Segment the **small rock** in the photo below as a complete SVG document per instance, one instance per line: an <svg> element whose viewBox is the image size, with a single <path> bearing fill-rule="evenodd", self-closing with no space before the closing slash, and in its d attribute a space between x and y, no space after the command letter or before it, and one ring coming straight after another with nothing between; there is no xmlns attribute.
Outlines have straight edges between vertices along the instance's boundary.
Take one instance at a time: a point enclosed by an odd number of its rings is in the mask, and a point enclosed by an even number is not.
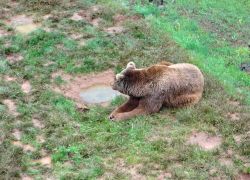
<svg viewBox="0 0 250 180"><path fill-rule="evenodd" d="M69 19L76 21L84 20L83 19L83 17L76 12L77 13L74 13L72 17Z"/></svg>
<svg viewBox="0 0 250 180"><path fill-rule="evenodd" d="M50 14L46 14L48 15L44 15L43 18L45 20L49 19L49 18L53 16Z"/></svg>
<svg viewBox="0 0 250 180"><path fill-rule="evenodd" d="M239 145L241 142L242 135L234 135L233 137L236 143Z"/></svg>
<svg viewBox="0 0 250 180"><path fill-rule="evenodd" d="M241 71L244 71L250 74L250 62L245 62L241 64L240 67Z"/></svg>
<svg viewBox="0 0 250 180"><path fill-rule="evenodd" d="M31 90L31 86L29 82L30 81L26 81L22 84L21 88L24 93L28 94Z"/></svg>

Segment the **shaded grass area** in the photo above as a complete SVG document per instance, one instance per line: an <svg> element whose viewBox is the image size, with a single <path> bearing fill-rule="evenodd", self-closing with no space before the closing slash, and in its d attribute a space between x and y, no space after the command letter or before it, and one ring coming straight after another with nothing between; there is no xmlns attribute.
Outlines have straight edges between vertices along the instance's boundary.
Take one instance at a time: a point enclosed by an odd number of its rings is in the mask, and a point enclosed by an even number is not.
<svg viewBox="0 0 250 180"><path fill-rule="evenodd" d="M112 178L124 179L129 177L130 166L142 165L137 171L142 175L153 178L164 172L172 173L172 178L181 179L206 179L210 177L233 178L241 171L249 172L249 167L245 165L249 157L249 145L247 133L249 129L249 106L243 104L248 101L249 77L237 69L236 65L240 63L246 56L245 52L237 54L237 47L232 47L224 41L216 40L214 36L201 29L196 22L179 15L176 10L170 6L161 12L155 6L136 6L136 12L146 17L135 22L130 20L123 25L129 30L125 33L111 36L99 29L86 23L67 20L68 16L60 18L56 21L50 20L43 22L54 30L50 33L40 29L26 36L18 35L11 35L0 39L0 70L1 76L6 75L17 77L16 82L6 82L1 77L0 96L1 101L8 98L15 101L20 115L16 118L9 114L6 106L0 104L0 139L2 143L0 147L1 158L0 165L0 176L7 178L19 178L22 173L38 178L51 177L66 179L85 179L101 177L110 173ZM73 74L95 72L105 70L109 68L119 71L132 59L139 67L144 67L163 60L169 60L175 63L182 62L189 62L197 64L204 71L206 82L204 97L197 106L181 109L165 109L157 114L150 116L137 117L129 121L117 123L109 122L106 118L113 108L125 101L120 97L114 100L110 106L105 108L97 106L86 112L78 112L73 101L53 92L50 88L51 82L51 73L60 70ZM221 147L217 150L211 151L204 151L196 146L187 145L187 138L194 130L222 136L223 141ZM135 13L126 7L126 1L98 1L104 8L104 13L98 15L104 19L107 25L112 24L112 16L118 12L129 15ZM23 135L21 139L22 143L34 145L36 151L27 153L10 143L15 139L11 133L14 128L20 129ZM48 168L33 162L42 156L42 150L46 150L52 158L53 168ZM88 40L85 46L80 46L77 41L72 39L67 36L69 32L82 33ZM232 150L233 154L231 158L233 165L228 167L220 164L219 160L228 150ZM21 91L20 84L25 79L29 80L32 85L32 94L26 95ZM13 53L19 53L25 58L13 65L6 60L6 56ZM34 116L45 123L45 128L40 130L34 127L31 121ZM40 1L35 1L22 8L32 12ZM231 120L227 114L231 112L238 113L240 117L238 121ZM243 140L238 145L234 139L234 135L241 135ZM41 143L36 140L37 135L44 135L45 142ZM242 100L238 105L230 104L230 100ZM61 8L58 4L53 5L47 4L49 9L56 7ZM73 6L79 8L81 2L74 2ZM125 166L119 165L119 158L125 162ZM92 5L95 1L88 1L88 7ZM50 66L45 66L47 62L54 62ZM65 12L69 13L67 8L62 8ZM237 87L241 92L237 94ZM242 96L247 97L244 102ZM121 6L120 2L125 4Z"/></svg>
<svg viewBox="0 0 250 180"><path fill-rule="evenodd" d="M249 104L249 91L250 81L249 77L246 73L239 71L239 67L242 62L249 60L249 49L246 47L233 47L226 41L220 38L219 35L213 33L207 32L200 28L196 19L191 19L181 15L182 13L177 10L180 8L184 8L185 3L178 2L180 3L174 4L169 3L165 10L161 12L159 10L152 7L143 7L137 6L136 11L145 15L150 14L163 14L162 16L154 17L148 16L148 19L156 29L161 29L161 31L169 32L178 44L180 44L183 48L187 49L193 60L192 61L200 66L205 71L219 79L226 87L230 94L242 94L240 98L245 100L245 103ZM246 12L245 8L242 7L242 16L246 17L243 25L248 26ZM215 14L213 17L207 16L213 19L222 19L220 16ZM229 26L234 25L234 21L232 23L224 23ZM244 29L240 29L238 32L244 34ZM198 14L206 10L201 9ZM189 10L190 6L188 6L185 10ZM244 36L239 38L246 40ZM228 17L226 13L223 16ZM209 2L205 5L209 6ZM196 11L200 10L196 7ZM220 27L216 27L221 31ZM216 10L220 10L219 8L215 9ZM191 6L194 8L197 6ZM208 19L202 19L205 21ZM232 27L230 30L233 31ZM204 2L203 6L205 6Z"/></svg>

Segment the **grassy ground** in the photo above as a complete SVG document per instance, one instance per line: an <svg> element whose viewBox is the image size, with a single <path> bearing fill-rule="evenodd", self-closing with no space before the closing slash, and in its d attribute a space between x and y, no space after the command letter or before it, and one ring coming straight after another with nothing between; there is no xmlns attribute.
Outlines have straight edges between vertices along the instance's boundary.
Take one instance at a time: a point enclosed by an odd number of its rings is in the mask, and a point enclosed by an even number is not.
<svg viewBox="0 0 250 180"><path fill-rule="evenodd" d="M18 4L1 1L2 20L0 28L9 34L0 38L0 166L0 179L18 179L22 177L41 179L48 177L56 179L90 179L110 177L112 179L146 178L152 179L164 177L175 179L233 179L244 173L250 173L250 131L250 80L249 75L239 69L240 62L249 61L249 50L246 44L250 42L249 28L250 22L249 13L250 5L248 1L217 1L213 0L195 1L167 1L162 9L148 4L140 5L140 3L131 6L126 0L112 1L92 0L66 1L62 2L57 0L52 1L42 0L30 1L18 0ZM187 62L195 64L200 67L205 76L206 82L204 96L201 102L196 106L182 109L163 109L160 113L150 116L138 117L128 121L116 123L108 121L106 117L117 105L122 103L125 99L119 98L115 99L109 107L94 107L85 112L78 111L73 101L53 91L50 87L55 83L62 83L59 77L56 82L51 80L51 73L62 70L73 75L103 71L111 68L116 72L122 69L128 61L134 61L138 67L144 67L155 63L164 59L175 63L182 62ZM13 16L23 14L32 15L35 21L41 24L41 28L27 35L18 34L5 21ZM191 132L205 132L222 138L222 142L219 148L211 151L206 151L195 145L186 145ZM101 12L93 15L102 19L100 26L96 27L86 21L75 21L70 19L74 13L83 9L87 11L97 4L101 7ZM123 23L126 32L115 35L108 35L103 29L114 25L113 16L119 14L141 17L135 20L132 18ZM19 142L33 147L34 151L27 151L13 144L16 137L14 131L22 134ZM4 101L9 98L16 104L18 115L11 114ZM10 63L6 58L11 54L20 54L23 58L20 62ZM25 81L29 81L31 85L31 92L27 94L22 91L21 84ZM41 157L52 158L52 164L36 163ZM38 119L44 127L35 127L31 120ZM15 81L6 81L6 76L13 77ZM41 18L48 14L52 16L47 19ZM81 35L77 40L71 35ZM79 45L84 39L85 45ZM223 159L227 159L228 163L223 163ZM44 31L47 27L51 31Z"/></svg>

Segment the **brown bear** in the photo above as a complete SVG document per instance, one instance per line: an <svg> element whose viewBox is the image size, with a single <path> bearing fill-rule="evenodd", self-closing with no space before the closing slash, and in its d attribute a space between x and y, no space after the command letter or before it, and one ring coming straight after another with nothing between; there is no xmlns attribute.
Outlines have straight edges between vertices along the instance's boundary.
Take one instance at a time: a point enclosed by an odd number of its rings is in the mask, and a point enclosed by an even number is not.
<svg viewBox="0 0 250 180"><path fill-rule="evenodd" d="M112 120L123 120L131 118L140 115L150 114L158 112L162 106L171 107L181 107L194 104L200 100L202 96L204 84L204 78L200 70L194 65L186 63L174 64L167 62L163 62L159 63L147 68L140 69L136 69L134 62L129 62L126 68L120 73L116 75L115 80L112 86L113 89L118 91L129 96L129 100L125 103L116 109L110 114L109 119Z"/></svg>

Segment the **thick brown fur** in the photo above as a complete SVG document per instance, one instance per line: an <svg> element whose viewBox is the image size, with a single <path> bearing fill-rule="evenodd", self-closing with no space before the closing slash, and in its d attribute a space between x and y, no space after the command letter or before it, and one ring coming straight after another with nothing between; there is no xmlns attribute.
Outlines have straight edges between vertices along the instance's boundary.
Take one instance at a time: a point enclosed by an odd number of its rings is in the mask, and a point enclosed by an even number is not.
<svg viewBox="0 0 250 180"><path fill-rule="evenodd" d="M148 68L140 69L136 69L136 68L133 62L127 64L127 68L117 75L114 83L112 86L113 89L118 91L129 96L129 100L121 106L114 110L109 117L112 120L123 120L131 118L135 116L140 115L155 113L159 111L162 106L171 107L181 107L194 104L198 102L202 96L203 89L204 83L204 79L202 74L200 70L195 66L191 64L183 63L178 64L174 64L167 62L162 62L158 64L152 66Z"/></svg>

